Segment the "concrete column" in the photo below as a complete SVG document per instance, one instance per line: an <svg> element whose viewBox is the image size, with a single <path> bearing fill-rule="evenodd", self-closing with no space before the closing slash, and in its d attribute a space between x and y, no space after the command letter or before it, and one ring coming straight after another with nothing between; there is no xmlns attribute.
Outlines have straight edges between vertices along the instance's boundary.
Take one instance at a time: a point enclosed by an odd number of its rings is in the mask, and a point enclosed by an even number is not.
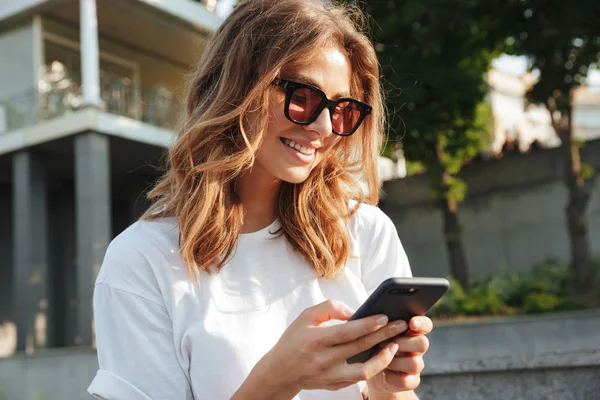
<svg viewBox="0 0 600 400"><path fill-rule="evenodd" d="M104 108L103 100L101 100L100 85L100 74L99 51L97 17L96 0L80 0L80 36L82 93L83 97L82 102L82 107L89 106Z"/></svg>
<svg viewBox="0 0 600 400"><path fill-rule="evenodd" d="M75 250L76 243L75 228L75 198L74 191L70 184L56 185L48 196L49 226L50 283L52 282L50 289L51 306L49 312L54 327L51 346L61 347L73 345L76 334L76 280L77 276Z"/></svg>
<svg viewBox="0 0 600 400"><path fill-rule="evenodd" d="M92 303L94 283L102 262L106 249L111 238L111 195L109 137L100 134L91 132L80 135L75 138L75 191L76 213L77 303L77 318L75 344L88 345L93 344L92 321Z"/></svg>
<svg viewBox="0 0 600 400"><path fill-rule="evenodd" d="M47 182L43 164L36 156L29 151L21 151L13 156L13 264L14 268L13 281L13 308L14 318L17 328L17 350L32 353L34 349L47 346L48 322L48 271L49 267L47 221Z"/></svg>

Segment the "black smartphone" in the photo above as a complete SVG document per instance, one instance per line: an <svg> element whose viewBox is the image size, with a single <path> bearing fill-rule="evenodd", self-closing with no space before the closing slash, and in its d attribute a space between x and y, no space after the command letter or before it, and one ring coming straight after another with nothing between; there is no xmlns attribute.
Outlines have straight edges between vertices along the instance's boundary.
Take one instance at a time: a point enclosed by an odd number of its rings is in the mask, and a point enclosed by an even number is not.
<svg viewBox="0 0 600 400"><path fill-rule="evenodd" d="M412 317L425 315L428 310L445 294L449 287L449 281L443 278L390 278L382 282L379 286L355 313L350 319L350 321L378 314L384 314L388 316L390 322L398 320L404 320L408 322ZM371 358L375 353L377 345L370 349L354 356L347 360L348 363L364 362Z"/></svg>

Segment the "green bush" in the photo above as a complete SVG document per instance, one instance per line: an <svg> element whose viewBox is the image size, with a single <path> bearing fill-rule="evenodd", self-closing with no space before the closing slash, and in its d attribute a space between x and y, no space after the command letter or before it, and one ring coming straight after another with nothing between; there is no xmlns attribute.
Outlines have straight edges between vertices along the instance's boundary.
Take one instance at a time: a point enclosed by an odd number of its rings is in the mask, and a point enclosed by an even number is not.
<svg viewBox="0 0 600 400"><path fill-rule="evenodd" d="M451 286L447 294L431 309L430 316L438 318L457 318L471 316L489 316L523 314L532 314L580 309L584 308L573 300L574 290L572 272L569 266L556 260L549 260L534 266L527 271L507 273L472 279L470 283L470 289L467 293L456 280L451 279ZM600 300L600 258L596 258L594 262L598 272L598 296Z"/></svg>
<svg viewBox="0 0 600 400"><path fill-rule="evenodd" d="M561 302L561 299L557 296L553 294L549 293L537 293L533 292L528 294L525 299L523 306L523 310L525 314L532 314L550 312L556 310Z"/></svg>
<svg viewBox="0 0 600 400"><path fill-rule="evenodd" d="M509 308L494 289L490 285L480 287L476 287L469 291L469 293L463 305L466 315L491 315L506 314L505 310Z"/></svg>
<svg viewBox="0 0 600 400"><path fill-rule="evenodd" d="M431 314L438 316L443 316L447 317L464 315L464 309L463 305L466 300L467 296L462 287L456 280L450 278L450 287L448 291L433 308Z"/></svg>
<svg viewBox="0 0 600 400"><path fill-rule="evenodd" d="M448 292L433 308L430 315L438 317L444 317L448 318L452 317L486 315L509 315L514 314L514 310L504 302L495 289L488 284L481 284L473 287L467 294L456 280L451 279L451 285Z"/></svg>

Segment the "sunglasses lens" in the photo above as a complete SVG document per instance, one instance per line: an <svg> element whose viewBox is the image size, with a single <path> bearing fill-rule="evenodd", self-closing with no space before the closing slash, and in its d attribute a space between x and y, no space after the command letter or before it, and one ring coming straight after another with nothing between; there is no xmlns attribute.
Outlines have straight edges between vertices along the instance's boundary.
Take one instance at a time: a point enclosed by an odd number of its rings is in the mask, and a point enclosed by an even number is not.
<svg viewBox="0 0 600 400"><path fill-rule="evenodd" d="M294 87L289 95L288 116L293 122L304 124L314 121L323 108L325 100L322 93L311 88L303 87ZM348 135L353 133L357 128L365 115L364 114L368 112L360 102L351 99L337 102L331 116L332 126L334 133L341 135Z"/></svg>
<svg viewBox="0 0 600 400"><path fill-rule="evenodd" d="M290 118L297 122L301 122L301 123L310 121L314 116L322 104L322 100L319 94L310 88L297 88L292 94L289 106L289 114Z"/></svg>
<svg viewBox="0 0 600 400"><path fill-rule="evenodd" d="M332 117L332 125L333 129L336 133L344 135L353 132L360 120L362 110L359 104L351 101L345 101L337 104Z"/></svg>

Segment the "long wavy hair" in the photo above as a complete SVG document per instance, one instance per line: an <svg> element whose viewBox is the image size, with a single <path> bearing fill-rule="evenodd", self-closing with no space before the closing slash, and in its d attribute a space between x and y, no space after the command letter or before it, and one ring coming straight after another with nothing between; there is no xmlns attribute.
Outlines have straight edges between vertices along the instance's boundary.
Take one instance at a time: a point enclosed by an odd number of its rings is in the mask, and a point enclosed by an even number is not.
<svg viewBox="0 0 600 400"><path fill-rule="evenodd" d="M175 143L169 151L166 172L147 196L153 204L142 218L149 219L176 217L179 225L180 251L190 273L197 276L200 269L208 273L220 270L234 250L243 226L244 210L235 192L235 179L252 167L268 124L268 92L271 83L284 70L293 69L309 62L316 51L333 46L346 53L351 67L351 95L370 104L374 108L356 133L340 140L311 172L306 181L298 184L283 182L279 189L276 212L281 225L280 231L298 252L305 256L320 277L331 277L344 266L351 252L348 221L361 203L377 204L378 198L377 171L376 164L383 136L384 118L383 102L379 79L379 66L374 48L366 34L367 19L359 8L308 0L247 0L240 3L210 39L190 78L187 95L186 114ZM358 175L369 189L367 196L357 182Z"/></svg>

